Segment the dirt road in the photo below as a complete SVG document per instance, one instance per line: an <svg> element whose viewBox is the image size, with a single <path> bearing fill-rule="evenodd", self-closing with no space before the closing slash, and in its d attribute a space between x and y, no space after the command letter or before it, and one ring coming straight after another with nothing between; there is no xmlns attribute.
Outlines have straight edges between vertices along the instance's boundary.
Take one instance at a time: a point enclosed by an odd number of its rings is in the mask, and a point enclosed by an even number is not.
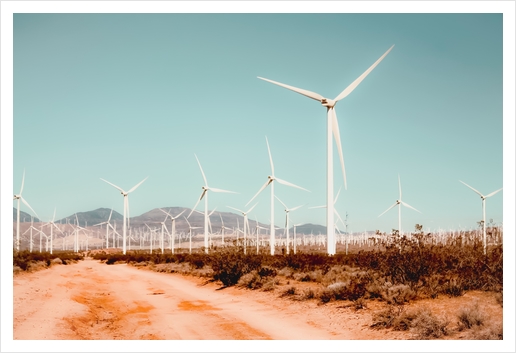
<svg viewBox="0 0 516 353"><path fill-rule="evenodd" d="M256 340L351 339L344 333L337 334L309 323L290 313L280 312L273 306L268 306L249 299L213 285L203 286L197 281L175 274L166 274L143 270L124 264L106 265L93 260L85 260L73 265L53 267L47 270L16 276L14 280L14 339L27 340L73 340L77 339L98 340L242 340L251 339Z"/></svg>

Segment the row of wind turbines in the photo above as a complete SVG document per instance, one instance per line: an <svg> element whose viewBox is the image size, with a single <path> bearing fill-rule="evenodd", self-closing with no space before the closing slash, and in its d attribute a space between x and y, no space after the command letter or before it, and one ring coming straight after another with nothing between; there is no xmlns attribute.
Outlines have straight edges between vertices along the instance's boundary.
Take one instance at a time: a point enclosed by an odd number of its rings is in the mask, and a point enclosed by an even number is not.
<svg viewBox="0 0 516 353"><path fill-rule="evenodd" d="M335 216L340 217L335 209L333 170L333 139L335 139L336 146L338 151L345 189L347 189L347 184L345 167L338 122L335 107L338 102L346 97L355 90L358 86L387 55L393 49L393 45L361 75L333 99L326 98L317 93L278 82L262 77L257 78L290 90L319 102L326 108L327 122L327 168L326 191L326 206L327 254L332 255L336 254ZM274 190L275 182L306 191L308 190L292 183L276 177L268 140L266 139L271 168L271 174L267 176L266 182L251 199L247 202L246 207L266 188L270 186L271 193L270 238L269 242L271 255L274 255L275 247L274 204L275 199ZM209 191L229 193L236 193L231 191L210 187L199 160L195 154L204 182L201 195L187 218L191 216L200 201L204 198L204 249L208 252L209 225L208 198ZM124 196L123 217L123 253L126 254L126 248L129 208L128 195L141 185L148 178L144 179L127 191L112 183L101 178L105 182L117 189ZM401 182L398 175L399 191L399 199L378 217L379 217L398 205L398 230L401 231L401 205L419 212L418 210L402 201ZM497 190L485 196L472 187L460 181L482 197L483 217L484 251L486 251L485 208L485 199L494 195L502 189ZM14 196L18 201L18 212L16 245L19 250L19 204L20 200L35 213L25 200L21 196L23 188L23 179L20 194ZM256 206L256 204L246 211L235 209L245 216ZM287 214L287 226L288 224L288 213L295 209L288 209L281 200ZM244 232L247 230L244 223ZM290 250L287 245L287 252ZM248 234L244 233L244 238Z"/></svg>

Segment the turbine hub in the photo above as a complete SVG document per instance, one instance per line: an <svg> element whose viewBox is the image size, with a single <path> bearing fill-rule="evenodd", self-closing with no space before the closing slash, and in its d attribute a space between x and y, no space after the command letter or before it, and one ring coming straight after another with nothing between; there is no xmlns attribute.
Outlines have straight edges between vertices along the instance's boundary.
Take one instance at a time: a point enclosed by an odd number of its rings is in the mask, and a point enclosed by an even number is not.
<svg viewBox="0 0 516 353"><path fill-rule="evenodd" d="M321 104L326 107L329 108L333 108L336 103L337 102L331 99L324 98L321 100Z"/></svg>

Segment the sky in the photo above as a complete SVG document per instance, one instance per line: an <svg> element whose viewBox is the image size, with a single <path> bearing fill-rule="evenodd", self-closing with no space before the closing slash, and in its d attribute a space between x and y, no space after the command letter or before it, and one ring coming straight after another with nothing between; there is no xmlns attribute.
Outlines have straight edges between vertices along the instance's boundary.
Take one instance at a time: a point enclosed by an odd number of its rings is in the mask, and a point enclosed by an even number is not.
<svg viewBox="0 0 516 353"><path fill-rule="evenodd" d="M2 47L2 195L18 193L25 170L24 198L44 222L51 219L55 210L57 219L103 207L123 213L122 195L100 177L126 190L149 178L129 195L130 215L134 217L159 207L194 207L204 183L195 155L199 159L210 187L233 191L237 194L209 193L209 210L235 212L226 206L247 210L257 202L248 219L270 222L270 192L268 188L246 206L271 174L266 142L268 138L277 177L310 190L304 191L275 183L275 194L289 207L304 206L290 214L291 224L315 223L325 225L325 210L308 208L326 204L326 109L319 102L256 78L263 77L315 92L332 100L394 44L392 50L350 95L336 105L347 177L347 190L342 189L335 206L342 218L347 216L348 232L390 231L398 225L397 208L377 217L399 199L398 175L401 181L404 201L421 212L402 208L402 231L414 230L415 224L422 224L425 230L472 229L482 218L481 198L461 183L459 179L486 195L504 186L504 190L486 200L486 221L512 228L514 221L514 28L514 3L465 2L450 4L435 2L419 6L414 2L376 4L373 14L369 4L334 2L322 11L313 1L272 6L266 2L247 7L242 3L230 8L216 2L192 4L126 2L103 4L97 2L40 4L28 2L8 5L3 1L2 42L12 43L10 57ZM334 144L334 194L344 185L337 152ZM275 201L275 225L283 226L285 213L280 203ZM6 196L2 202L2 219L11 215ZM20 210L31 213L24 204Z"/></svg>

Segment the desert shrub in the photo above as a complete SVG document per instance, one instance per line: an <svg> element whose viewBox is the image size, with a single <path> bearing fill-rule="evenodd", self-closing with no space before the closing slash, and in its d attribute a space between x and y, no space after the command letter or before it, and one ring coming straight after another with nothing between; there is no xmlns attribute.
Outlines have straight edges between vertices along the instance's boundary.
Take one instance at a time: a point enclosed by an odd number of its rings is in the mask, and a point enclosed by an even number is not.
<svg viewBox="0 0 516 353"><path fill-rule="evenodd" d="M447 326L448 322L440 319L433 315L429 309L423 308L418 313L417 317L414 318L411 323L411 329L415 334L417 339L424 339L439 338L443 336L448 334Z"/></svg>
<svg viewBox="0 0 516 353"><path fill-rule="evenodd" d="M287 296L292 296L297 294L297 290L295 286L292 286L288 288L281 294L282 297Z"/></svg>
<svg viewBox="0 0 516 353"><path fill-rule="evenodd" d="M495 324L487 327L483 326L476 326L473 330L469 331L465 338L473 340L503 340L503 326L500 324Z"/></svg>
<svg viewBox="0 0 516 353"><path fill-rule="evenodd" d="M353 306L355 310L358 310L367 308L367 303L365 298L361 297L353 301Z"/></svg>
<svg viewBox="0 0 516 353"><path fill-rule="evenodd" d="M288 267L284 267L277 271L277 274L283 276L287 278L293 278L294 273L293 269L292 269Z"/></svg>
<svg viewBox="0 0 516 353"><path fill-rule="evenodd" d="M412 326L415 319L420 315L421 315L421 309L417 309L413 310L401 310L399 316L395 317L392 323L392 327L394 330L401 331L408 331Z"/></svg>
<svg viewBox="0 0 516 353"><path fill-rule="evenodd" d="M53 260L59 258L66 264L67 262L70 263L76 261L82 260L83 258L82 254L65 251L54 251L52 255L50 252L32 252L32 253L28 250L19 251L13 250L13 265L15 268L19 268L25 271L33 271L45 268L51 266Z"/></svg>
<svg viewBox="0 0 516 353"><path fill-rule="evenodd" d="M275 290L276 286L279 284L279 280L277 278L273 277L267 277L267 279L264 283L262 287L262 291L271 291Z"/></svg>
<svg viewBox="0 0 516 353"><path fill-rule="evenodd" d="M480 326L484 324L487 318L486 314L480 310L479 306L477 301L473 306L466 307L461 309L458 315L459 322L458 323L458 327L459 331L466 329L470 329L475 326Z"/></svg>
<svg viewBox="0 0 516 353"><path fill-rule="evenodd" d="M315 270L313 271L306 272L294 273L292 276L294 280L301 282L322 282L323 275L321 270Z"/></svg>
<svg viewBox="0 0 516 353"><path fill-rule="evenodd" d="M302 294L301 297L302 300L308 300L313 299L316 297L316 293L315 292L312 288L307 288L309 289L305 289Z"/></svg>
<svg viewBox="0 0 516 353"><path fill-rule="evenodd" d="M496 302L501 306L503 307L503 291L499 292L498 291L495 295Z"/></svg>
<svg viewBox="0 0 516 353"><path fill-rule="evenodd" d="M374 313L372 319L372 323L369 327L376 328L391 328L396 320L400 315L402 308L390 305L389 306L381 310Z"/></svg>
<svg viewBox="0 0 516 353"><path fill-rule="evenodd" d="M382 293L382 297L387 303L392 304L403 304L406 302L408 302L416 297L416 293L407 285L401 284L390 286L385 288L384 292Z"/></svg>
<svg viewBox="0 0 516 353"><path fill-rule="evenodd" d="M456 297L461 296L464 294L464 290L462 285L462 281L458 278L450 278L443 286L443 292L449 295L449 296L453 296Z"/></svg>
<svg viewBox="0 0 516 353"><path fill-rule="evenodd" d="M231 286L237 284L239 280L243 275L259 268L261 264L260 258L252 255L245 255L236 248L226 248L221 251L213 253L209 259L210 264L213 270L213 279L221 281L224 286Z"/></svg>

